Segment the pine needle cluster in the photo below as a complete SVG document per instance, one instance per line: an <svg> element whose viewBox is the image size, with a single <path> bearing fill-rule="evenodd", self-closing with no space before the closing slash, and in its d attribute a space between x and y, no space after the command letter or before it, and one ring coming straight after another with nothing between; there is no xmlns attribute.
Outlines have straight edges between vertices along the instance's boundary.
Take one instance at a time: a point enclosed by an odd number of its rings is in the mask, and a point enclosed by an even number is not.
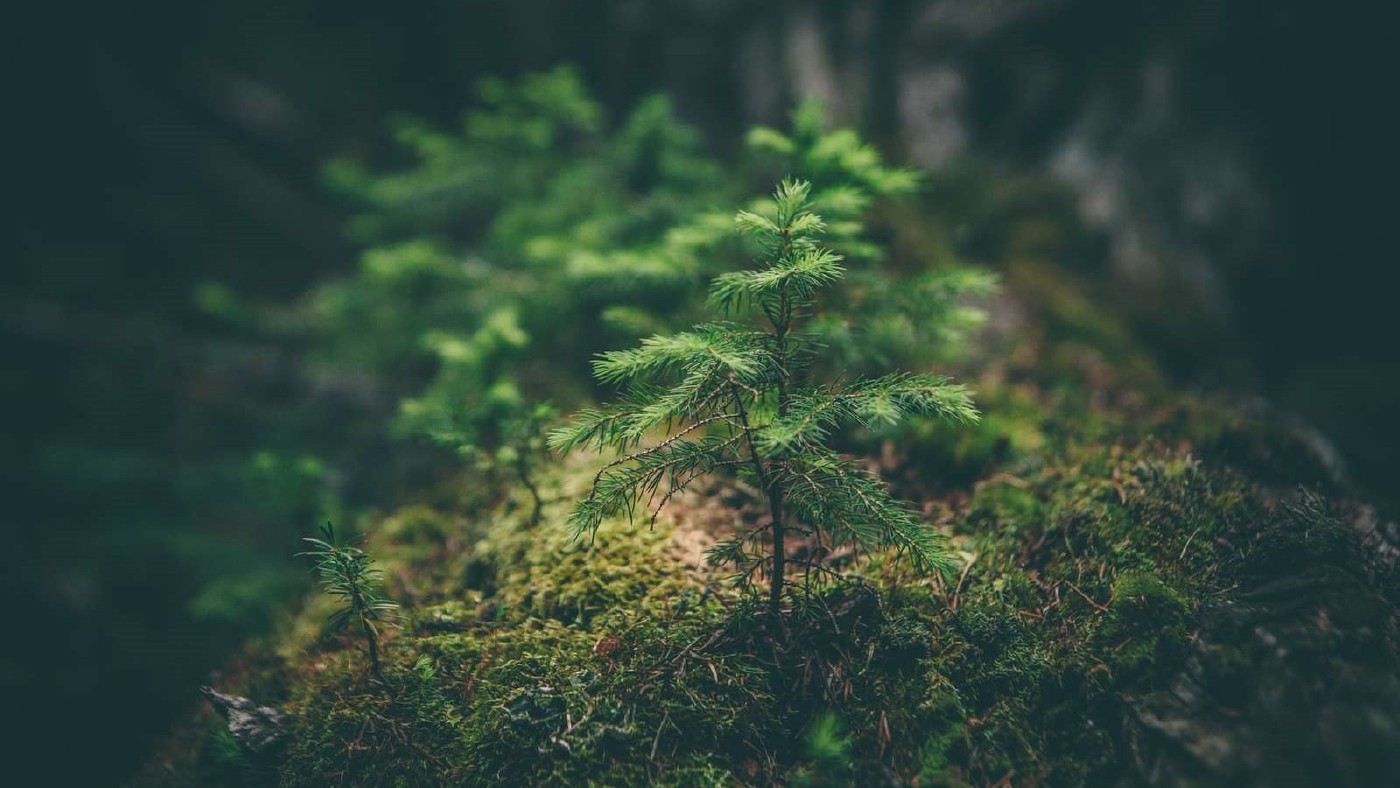
<svg viewBox="0 0 1400 788"><path fill-rule="evenodd" d="M780 615L789 572L786 542L789 536L804 536L814 545L801 565L805 578L827 570L822 559L840 544L866 551L892 547L922 570L948 572L953 564L944 540L864 466L827 446L832 433L843 425L880 426L917 414L971 423L979 418L968 389L935 375L901 373L851 382L812 379L820 346L804 328L814 317L820 293L843 280L842 257L818 243L826 224L811 208L811 186L805 181L785 180L776 190L769 215L741 210L734 220L739 231L756 239L764 251L758 266L714 278L709 303L727 316L748 318L746 322L712 322L676 334L647 338L637 348L600 354L593 367L597 379L622 387L622 400L609 407L581 411L570 424L551 433L550 446L560 453L588 447L622 452L597 472L589 495L577 503L571 521L579 534L593 533L606 518L645 509L653 519L670 498L701 476L726 469L763 493L769 517L710 550L711 562L736 567L735 581L747 588L766 573L769 611L775 619Z"/></svg>

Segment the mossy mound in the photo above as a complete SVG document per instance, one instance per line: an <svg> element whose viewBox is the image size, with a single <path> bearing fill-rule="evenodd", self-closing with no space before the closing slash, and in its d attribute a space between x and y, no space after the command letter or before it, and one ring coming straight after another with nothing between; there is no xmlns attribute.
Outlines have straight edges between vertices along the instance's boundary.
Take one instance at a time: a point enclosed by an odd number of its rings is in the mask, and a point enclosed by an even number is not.
<svg viewBox="0 0 1400 788"><path fill-rule="evenodd" d="M261 785L738 785L1234 784L1375 783L1400 771L1400 650L1395 623L1400 582L1373 510L1350 499L1293 430L1168 391L1110 322L1081 314L1083 305L1066 295L1054 321L1023 307L998 340L997 361L973 370L988 419L958 434L930 423L899 435L844 435L849 449L871 453L899 492L921 503L929 521L948 531L966 563L957 578L921 577L886 555L868 555L839 568L852 579L796 586L780 632L709 569L680 558L748 511L742 493L697 495L705 514L673 509L654 526L610 521L591 542L574 540L563 523L570 495L592 474L572 461L547 469L545 517L532 526L511 489L469 517L419 506L364 524L406 618L384 645L386 682L376 682L355 639L322 631L323 608L315 600L277 637L253 646L216 679L220 689L278 705L294 719L284 748L255 757L239 750L215 715L204 710L144 772L141 784ZM1040 291L1069 292L1049 274L1027 266L1016 275Z"/></svg>
<svg viewBox="0 0 1400 788"><path fill-rule="evenodd" d="M1207 468L1177 448L1148 441L1137 446L1071 450L1021 476L1002 471L944 512L969 563L955 582L916 576L880 555L858 565L864 584L827 584L796 600L787 635L768 648L761 619L734 612L743 605L676 560L667 522L651 530L611 522L592 544L569 539L555 513L533 530L507 516L488 526L434 601L417 606L385 646L387 686L374 681L355 642L328 635L313 638L303 650L228 674L223 684L283 705L295 720L287 747L262 764L237 751L216 717L201 718L202 736L146 782L312 785L545 784L988 784L1000 781L1061 785L1163 779L1190 782L1273 773L1276 756L1303 774L1365 776L1391 766L1394 708L1382 704L1397 694L1392 575L1367 557L1359 536L1312 496L1276 498L1232 471ZM417 551L378 540L392 575L412 574Z"/></svg>

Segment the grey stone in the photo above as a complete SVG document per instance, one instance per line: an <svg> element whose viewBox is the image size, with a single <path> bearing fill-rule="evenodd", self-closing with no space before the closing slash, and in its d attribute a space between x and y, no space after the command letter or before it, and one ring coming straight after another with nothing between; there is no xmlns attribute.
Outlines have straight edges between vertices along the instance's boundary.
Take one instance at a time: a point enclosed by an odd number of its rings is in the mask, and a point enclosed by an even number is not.
<svg viewBox="0 0 1400 788"><path fill-rule="evenodd" d="M219 693L211 687L205 686L200 689L210 703L227 719L229 732L237 743L252 754L264 753L282 743L286 739L289 716L276 708L259 705L247 698Z"/></svg>

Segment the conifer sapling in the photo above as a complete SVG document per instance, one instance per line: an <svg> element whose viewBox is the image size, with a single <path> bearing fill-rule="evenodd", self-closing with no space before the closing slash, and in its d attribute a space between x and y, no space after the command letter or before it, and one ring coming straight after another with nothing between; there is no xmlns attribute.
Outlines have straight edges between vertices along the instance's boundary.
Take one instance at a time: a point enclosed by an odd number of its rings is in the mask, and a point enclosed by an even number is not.
<svg viewBox="0 0 1400 788"><path fill-rule="evenodd" d="M818 314L820 294L844 277L841 257L817 243L825 224L810 208L808 182L785 180L776 191L771 217L741 210L735 219L738 230L759 240L765 254L755 268L718 275L711 285L711 304L726 314L747 317L746 322L713 322L677 334L647 338L637 348L600 354L593 367L599 381L622 386L622 400L609 407L585 410L549 437L552 448L563 453L579 447L614 448L621 454L598 470L588 495L576 504L571 521L578 534L594 533L606 517L632 513L644 504L653 519L670 498L703 475L727 468L763 493L769 517L710 550L711 562L736 566L736 580L745 587L766 570L769 613L775 621L780 615L788 568L785 540L792 533L806 535L814 544L804 567L821 571L820 557L839 544L863 550L893 548L922 570L947 572L953 563L943 537L923 523L909 507L892 497L883 483L854 460L828 447L830 433L847 422L875 428L917 413L968 423L978 419L969 391L936 375L898 374L851 382L811 379L818 347L803 326Z"/></svg>
<svg viewBox="0 0 1400 788"><path fill-rule="evenodd" d="M333 628L342 629L353 622L358 625L366 643L372 671L377 679L383 680L379 657L379 636L378 625L390 622L392 616L399 606L384 595L381 585L382 571L373 567L373 561L365 551L357 547L337 544L332 525L328 522L321 528L322 538L303 538L313 548L296 555L312 558L323 590L343 603L328 619Z"/></svg>

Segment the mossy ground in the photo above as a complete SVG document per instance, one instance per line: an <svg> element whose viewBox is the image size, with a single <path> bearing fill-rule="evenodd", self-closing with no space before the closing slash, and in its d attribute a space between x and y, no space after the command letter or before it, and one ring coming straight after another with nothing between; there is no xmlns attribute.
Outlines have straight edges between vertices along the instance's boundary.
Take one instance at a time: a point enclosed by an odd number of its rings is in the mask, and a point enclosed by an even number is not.
<svg viewBox="0 0 1400 788"><path fill-rule="evenodd" d="M572 539L563 524L568 500L590 473L576 461L547 469L545 517L532 527L519 490L469 512L412 507L363 525L407 616L384 644L386 684L373 680L356 639L321 630L324 610L316 599L278 636L252 646L217 679L219 688L283 706L295 719L287 747L258 761L239 751L216 716L204 710L143 773L142 784L424 785L445 784L673 785L1079 784L1218 781L1237 772L1258 775L1271 745L1263 696L1274 690L1346 720L1354 707L1315 686L1344 675L1352 692L1396 671L1395 576L1347 522L1356 511L1302 442L1226 408L1172 395L1111 321L1091 314L1053 274L1028 264L1014 271L1012 287L1031 290L1053 319L1024 307L996 339L999 362L975 368L986 420L965 431L927 424L899 436L849 435L849 448L877 457L886 476L952 536L966 567L956 578L922 577L881 554L838 567L853 579L796 590L783 632L775 632L710 569L682 559L716 529L746 513L721 495L697 496L707 515L674 510L655 525L608 522L593 541ZM1390 740L1363 725L1349 742L1315 744L1302 774L1364 777L1393 765L1370 750ZM1281 662L1269 684L1255 672L1272 658L1257 632L1272 625L1309 665ZM1219 742L1192 733L1205 714L1220 725ZM1269 611L1268 624L1235 615L1241 605ZM1329 502L1296 491L1300 482L1331 494ZM1259 593L1290 601L1271 608Z"/></svg>

